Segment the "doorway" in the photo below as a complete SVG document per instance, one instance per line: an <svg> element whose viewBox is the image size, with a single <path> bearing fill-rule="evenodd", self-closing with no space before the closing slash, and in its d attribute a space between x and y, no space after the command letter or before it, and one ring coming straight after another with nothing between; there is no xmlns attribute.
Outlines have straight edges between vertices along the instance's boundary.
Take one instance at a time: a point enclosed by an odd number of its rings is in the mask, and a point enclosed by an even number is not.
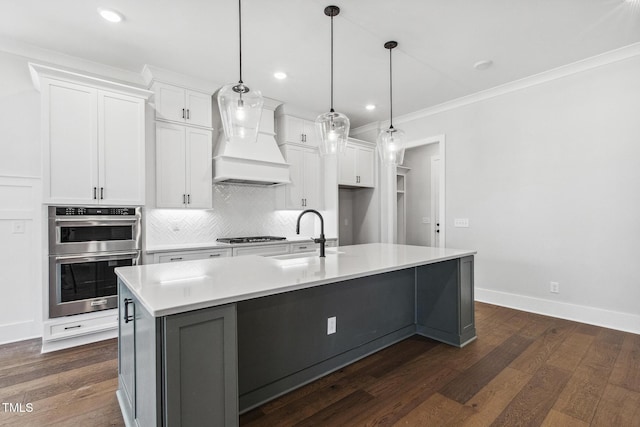
<svg viewBox="0 0 640 427"><path fill-rule="evenodd" d="M407 168L404 194L406 223L404 236L398 235L397 241L401 242L403 237L407 244L412 245L442 247L446 245L445 232L445 163L444 159L445 147L445 139L443 134L426 139L412 142L407 144L403 166Z"/></svg>

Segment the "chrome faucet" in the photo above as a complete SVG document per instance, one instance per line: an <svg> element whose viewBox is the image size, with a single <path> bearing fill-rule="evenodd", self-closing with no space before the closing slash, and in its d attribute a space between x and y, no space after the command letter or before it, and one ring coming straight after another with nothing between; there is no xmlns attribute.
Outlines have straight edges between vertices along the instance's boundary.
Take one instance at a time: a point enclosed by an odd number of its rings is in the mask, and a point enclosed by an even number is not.
<svg viewBox="0 0 640 427"><path fill-rule="evenodd" d="M305 213L313 213L317 215L320 219L321 223L321 231L320 238L313 238L314 243L320 243L320 257L325 257L325 243L326 241L324 233L324 221L322 215L317 211L312 209L308 209L301 212L297 220L296 230L296 234L300 234L300 221L302 217Z"/></svg>

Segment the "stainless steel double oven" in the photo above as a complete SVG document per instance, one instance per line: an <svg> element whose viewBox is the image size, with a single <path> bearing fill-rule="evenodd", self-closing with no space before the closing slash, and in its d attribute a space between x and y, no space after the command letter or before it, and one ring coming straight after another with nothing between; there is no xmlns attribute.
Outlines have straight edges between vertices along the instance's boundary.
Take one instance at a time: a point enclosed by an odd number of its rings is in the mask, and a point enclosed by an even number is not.
<svg viewBox="0 0 640 427"><path fill-rule="evenodd" d="M58 207L50 206L48 222L49 228L49 317L52 318L113 308L117 307L117 279L114 271L116 267L137 265L140 261L140 208L130 207Z"/></svg>

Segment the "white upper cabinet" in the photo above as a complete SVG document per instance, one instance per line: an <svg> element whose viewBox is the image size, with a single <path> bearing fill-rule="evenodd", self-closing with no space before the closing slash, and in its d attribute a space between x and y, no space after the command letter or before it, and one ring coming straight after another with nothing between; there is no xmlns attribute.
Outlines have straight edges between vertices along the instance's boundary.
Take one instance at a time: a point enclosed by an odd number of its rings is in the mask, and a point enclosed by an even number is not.
<svg viewBox="0 0 640 427"><path fill-rule="evenodd" d="M292 116L285 115L277 117L276 126L276 131L279 143L296 143L312 147L317 147L318 145L314 121L307 120Z"/></svg>
<svg viewBox="0 0 640 427"><path fill-rule="evenodd" d="M285 144L280 146L285 159L290 166L290 171L291 183L277 188L278 203L277 204L279 209L299 209L310 208L321 209L321 170L320 166L321 162L317 149L297 146L292 144Z"/></svg>
<svg viewBox="0 0 640 427"><path fill-rule="evenodd" d="M92 205L144 205L145 149L145 101L151 93L144 90L45 66L29 64L36 89L41 91L43 153L43 188L44 202L49 204Z"/></svg>
<svg viewBox="0 0 640 427"><path fill-rule="evenodd" d="M339 156L339 175L338 184L351 187L374 187L375 149L367 144L354 143L351 139L347 144L344 155Z"/></svg>
<svg viewBox="0 0 640 427"><path fill-rule="evenodd" d="M206 93L187 89L177 86L159 82L155 82L151 88L155 93L156 120L165 120L190 125L212 128L212 96Z"/></svg>
<svg viewBox="0 0 640 427"><path fill-rule="evenodd" d="M210 130L188 127L157 121L156 126L156 204L158 208L212 208L212 134Z"/></svg>

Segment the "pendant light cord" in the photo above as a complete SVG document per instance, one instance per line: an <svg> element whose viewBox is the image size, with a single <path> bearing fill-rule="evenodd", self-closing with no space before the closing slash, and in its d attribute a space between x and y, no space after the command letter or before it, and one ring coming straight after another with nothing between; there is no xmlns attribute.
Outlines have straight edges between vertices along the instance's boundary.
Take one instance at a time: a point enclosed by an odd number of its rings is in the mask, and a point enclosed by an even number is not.
<svg viewBox="0 0 640 427"><path fill-rule="evenodd" d="M239 9L239 62L239 72L240 78L238 83L243 84L242 75L242 15L241 0L238 1Z"/></svg>
<svg viewBox="0 0 640 427"><path fill-rule="evenodd" d="M331 17L331 75L331 99L330 112L334 112L333 103L333 75L334 63L333 65L334 57L334 46L333 25L333 14Z"/></svg>
<svg viewBox="0 0 640 427"><path fill-rule="evenodd" d="M389 49L390 59L389 64L390 62L390 115L390 129L393 129L393 125L392 121L393 115L393 109L392 86L393 82L392 77L392 50L394 49Z"/></svg>

